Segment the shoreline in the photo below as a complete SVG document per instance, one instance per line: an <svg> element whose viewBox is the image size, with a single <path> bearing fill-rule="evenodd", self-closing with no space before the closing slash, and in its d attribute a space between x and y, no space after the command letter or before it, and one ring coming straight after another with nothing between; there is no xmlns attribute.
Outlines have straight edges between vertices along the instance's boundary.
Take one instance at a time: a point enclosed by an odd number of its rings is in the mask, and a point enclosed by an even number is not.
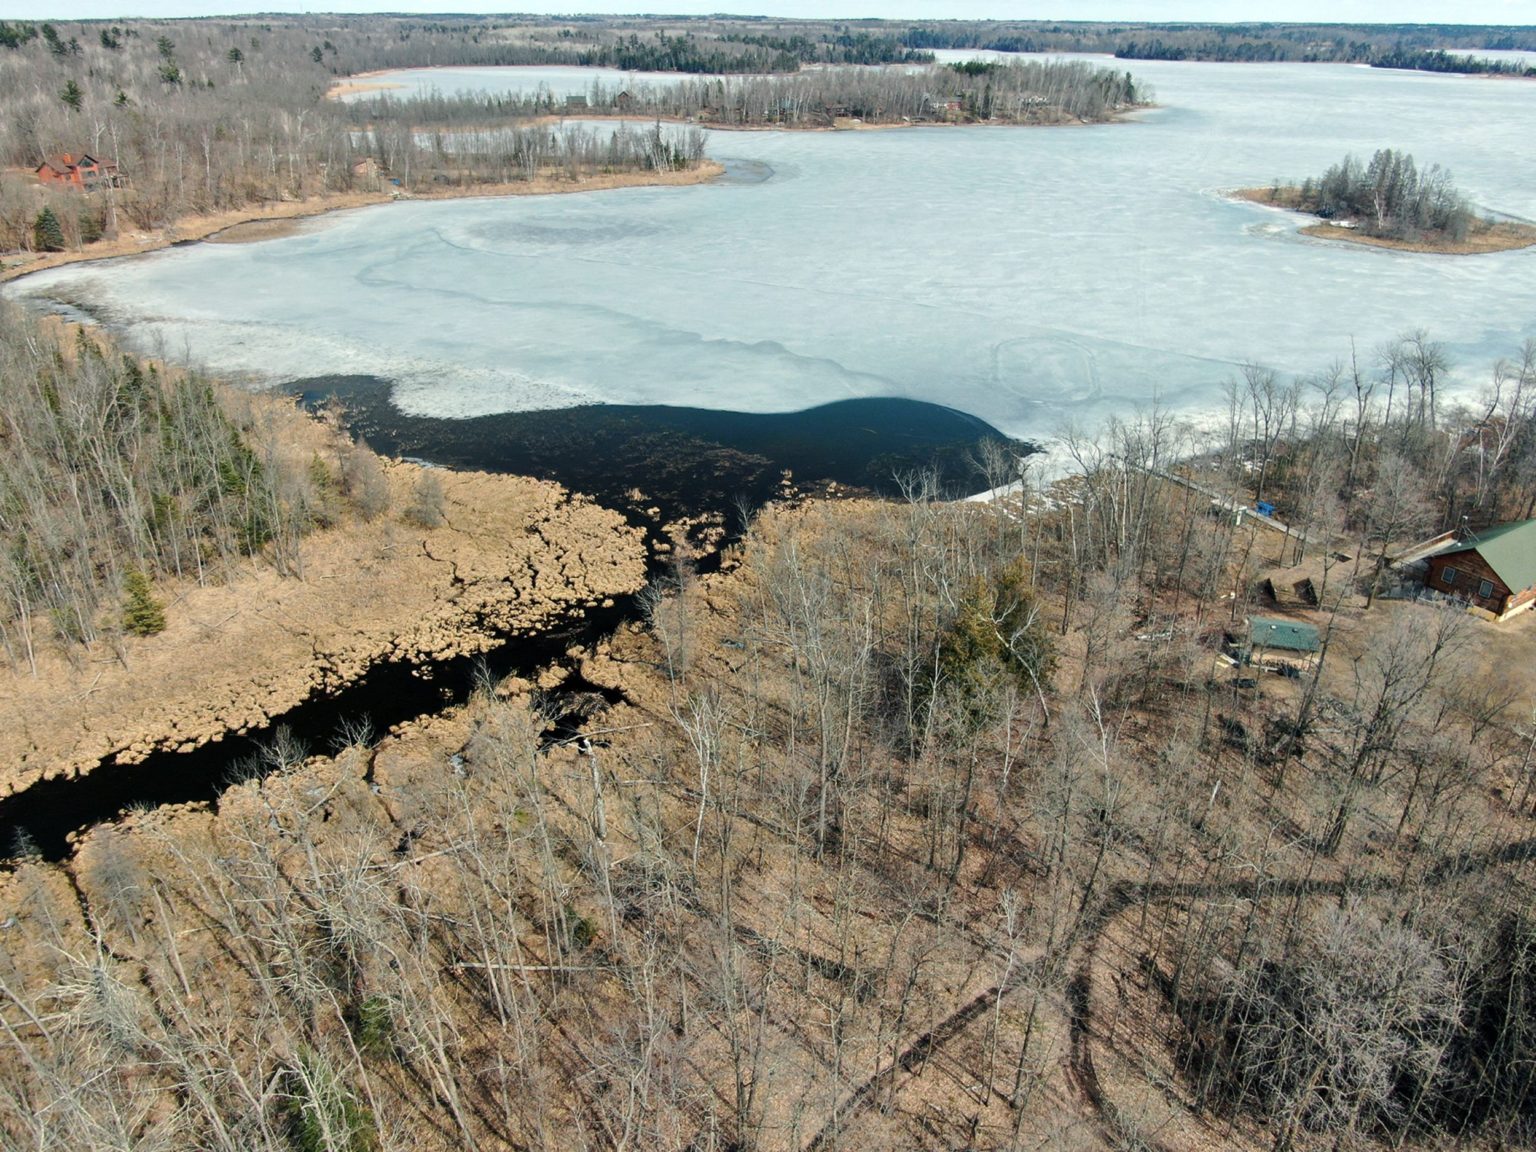
<svg viewBox="0 0 1536 1152"><path fill-rule="evenodd" d="M1136 108L1117 113L1107 120L881 120L862 120L852 117L839 117L830 124L723 124L708 120L692 120L686 117L659 117L628 112L587 112L581 115L540 115L520 122L527 124L560 124L568 120L596 121L627 124L671 124L678 127L696 127L706 132L890 132L911 127L991 127L996 130L1011 127L1105 127L1111 124L1136 124L1132 114L1156 108L1158 104L1142 104Z"/></svg>
<svg viewBox="0 0 1536 1152"><path fill-rule="evenodd" d="M363 82L343 81L332 85L325 93L325 100L339 100L349 95L405 90L408 86L397 83L377 83L364 80Z"/></svg>
<svg viewBox="0 0 1536 1152"><path fill-rule="evenodd" d="M1220 194L1232 202L1249 203L1311 218L1313 222L1300 226L1297 230L1300 235L1329 242L1338 242L1364 247L1422 254L1459 256L1495 254L1536 247L1536 226L1512 221L1478 222L1465 240L1459 242L1429 238L1413 241L1364 234L1348 224L1330 222L1315 216L1299 206L1299 189L1293 185L1279 187L1278 196L1274 187L1252 187L1232 189Z"/></svg>
<svg viewBox="0 0 1536 1152"><path fill-rule="evenodd" d="M337 212L398 202L570 194L634 187L667 187L705 184L719 177L726 170L718 161L704 160L695 168L664 172L606 173L570 180L564 177L541 176L529 181L494 184L485 183L437 188L415 194L397 190L330 194L289 201L270 201L222 212L182 217L151 232L125 232L115 239L98 241L79 251L22 255L20 263L0 262L0 284L67 265L134 256L198 242L240 243L279 238L296 233L300 222ZM6 254L4 261L14 259L17 254ZM245 229L246 235L227 235Z"/></svg>

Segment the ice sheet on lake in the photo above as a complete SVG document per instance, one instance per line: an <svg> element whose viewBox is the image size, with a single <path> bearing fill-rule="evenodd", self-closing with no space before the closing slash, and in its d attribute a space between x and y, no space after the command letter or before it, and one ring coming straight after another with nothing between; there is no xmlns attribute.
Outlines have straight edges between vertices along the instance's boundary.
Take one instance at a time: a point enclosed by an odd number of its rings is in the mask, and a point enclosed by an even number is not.
<svg viewBox="0 0 1536 1152"><path fill-rule="evenodd" d="M789 411L848 397L901 396L948 404L1024 437L1147 403L1155 393L1173 408L1210 410L1244 359L1305 373L1420 326L1444 343L1470 380L1536 332L1536 250L1467 258L1423 256L1306 241L1275 210L1223 200L1221 189L1320 172L1344 155L1392 145L1448 167L1477 203L1536 219L1536 157L1525 131L1536 119L1536 85L1331 66L1136 63L1164 106L1132 124L1057 130L958 128L846 133L715 133L710 152L772 169L767 181L536 198L400 203L343 214L304 234L259 244L194 246L127 261L62 269L25 279L11 290L84 303L119 323L136 343L271 380L360 372L394 379L398 404L416 414L459 416L600 402L679 404L748 411Z"/></svg>

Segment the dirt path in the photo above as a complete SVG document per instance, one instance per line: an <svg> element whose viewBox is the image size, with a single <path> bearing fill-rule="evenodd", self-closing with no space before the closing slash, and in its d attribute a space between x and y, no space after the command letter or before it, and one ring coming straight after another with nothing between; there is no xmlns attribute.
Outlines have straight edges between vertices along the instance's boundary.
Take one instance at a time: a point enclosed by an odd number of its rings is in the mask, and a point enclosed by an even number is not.
<svg viewBox="0 0 1536 1152"><path fill-rule="evenodd" d="M1066 1082L1095 1118L1104 1147L1118 1147L1127 1128L1098 1075L1094 1046L1100 1037L1093 1014L1095 978L1103 976L1099 945L1117 919L1144 903L1157 904L1171 900L1240 896L1260 900L1306 896L1337 898L1345 894L1391 891L1401 883L1400 875L1383 873L1365 876L1291 877L1256 880L1250 875L1192 882L1154 882L1122 881L1110 886L1082 926L1066 987L1068 1044ZM848 1126L901 1077L913 1075L997 1003L1028 985L1021 980L1003 988L995 984L978 993L925 1032L913 1039L891 1063L874 1073L850 1092L803 1147L801 1152L823 1152L848 1134ZM1536 860L1536 838L1528 838L1483 851L1442 858L1427 871L1422 883L1433 887L1501 865ZM1144 1147L1163 1148L1156 1140L1143 1136Z"/></svg>
<svg viewBox="0 0 1536 1152"><path fill-rule="evenodd" d="M847 1124L874 1100L882 1089L894 1081L899 1074L910 1073L924 1064L930 1055L958 1036L994 1004L999 994L999 986L993 985L978 994L965 1004L911 1042L892 1063L869 1077L842 1102L827 1121L804 1146L803 1152L821 1152L832 1145Z"/></svg>
<svg viewBox="0 0 1536 1152"><path fill-rule="evenodd" d="M1209 899L1227 896L1242 896L1256 901L1303 896L1324 896L1336 899L1347 894L1392 891L1403 882L1399 873L1351 877L1280 878L1257 881L1252 875L1204 882L1143 882L1123 881L1113 885L1083 929L1079 958L1073 967L1067 990L1069 1038L1068 1078L1083 1100L1096 1112L1106 1146L1114 1147L1124 1131L1114 1102L1107 1097L1100 1082L1094 1059L1095 1024L1091 999L1096 975L1100 975L1099 946L1114 921L1145 901L1152 904L1181 899ZM1419 881L1424 887L1436 887L1500 865L1536 861L1536 838L1528 838L1479 852L1468 852L1441 858ZM1157 1141L1142 1137L1148 1148L1164 1148Z"/></svg>

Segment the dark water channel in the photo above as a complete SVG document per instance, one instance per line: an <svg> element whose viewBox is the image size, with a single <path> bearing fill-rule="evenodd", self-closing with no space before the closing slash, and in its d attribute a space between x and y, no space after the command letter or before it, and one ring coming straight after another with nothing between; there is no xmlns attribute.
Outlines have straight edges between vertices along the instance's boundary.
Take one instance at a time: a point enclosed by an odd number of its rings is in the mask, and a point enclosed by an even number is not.
<svg viewBox="0 0 1536 1152"><path fill-rule="evenodd" d="M311 406L339 399L352 429L380 453L424 459L439 466L532 475L586 494L650 529L678 517L718 513L732 530L740 527L739 515L782 493L786 469L801 490L819 490L830 481L849 489L896 495L904 477L926 469L944 494L960 495L984 486L974 462L980 441L1004 438L987 424L951 409L909 400L850 400L799 413L759 415L665 407L607 406L462 419L412 417L393 408L388 382L370 377L329 377L300 382L293 391ZM157 752L135 765L104 763L86 777L45 780L0 801L0 857L26 851L57 862L71 855L71 835L135 807L211 802L233 782L271 769L261 755L282 728L312 754L332 752L344 724L366 721L375 732L466 700L483 670L496 677L533 673L561 658L572 644L594 644L635 611L629 598L532 639L513 638L480 657L424 664L385 664L335 694L307 700L258 731L217 741L189 753ZM593 687L573 679L548 702L556 715Z"/></svg>

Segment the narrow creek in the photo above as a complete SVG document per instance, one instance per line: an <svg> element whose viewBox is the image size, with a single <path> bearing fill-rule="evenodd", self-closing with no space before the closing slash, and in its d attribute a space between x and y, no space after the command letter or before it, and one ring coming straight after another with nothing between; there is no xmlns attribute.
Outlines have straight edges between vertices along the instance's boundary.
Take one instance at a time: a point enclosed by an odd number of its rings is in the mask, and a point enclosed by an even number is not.
<svg viewBox="0 0 1536 1152"><path fill-rule="evenodd" d="M0 800L0 857L33 854L54 862L72 854L71 835L132 808L203 802L215 804L229 785L271 772L271 759L262 755L283 732L311 755L335 752L348 726L367 725L373 734L464 702L484 676L533 675L561 660L572 646L588 647L608 635L634 611L634 597L625 597L611 608L593 611L532 638L515 637L484 653L432 663L382 663L337 693L314 696L254 731L206 744L191 752L159 751L134 764L103 763L86 776L46 779ZM575 675L549 696L553 727L561 722L565 699L597 689Z"/></svg>

